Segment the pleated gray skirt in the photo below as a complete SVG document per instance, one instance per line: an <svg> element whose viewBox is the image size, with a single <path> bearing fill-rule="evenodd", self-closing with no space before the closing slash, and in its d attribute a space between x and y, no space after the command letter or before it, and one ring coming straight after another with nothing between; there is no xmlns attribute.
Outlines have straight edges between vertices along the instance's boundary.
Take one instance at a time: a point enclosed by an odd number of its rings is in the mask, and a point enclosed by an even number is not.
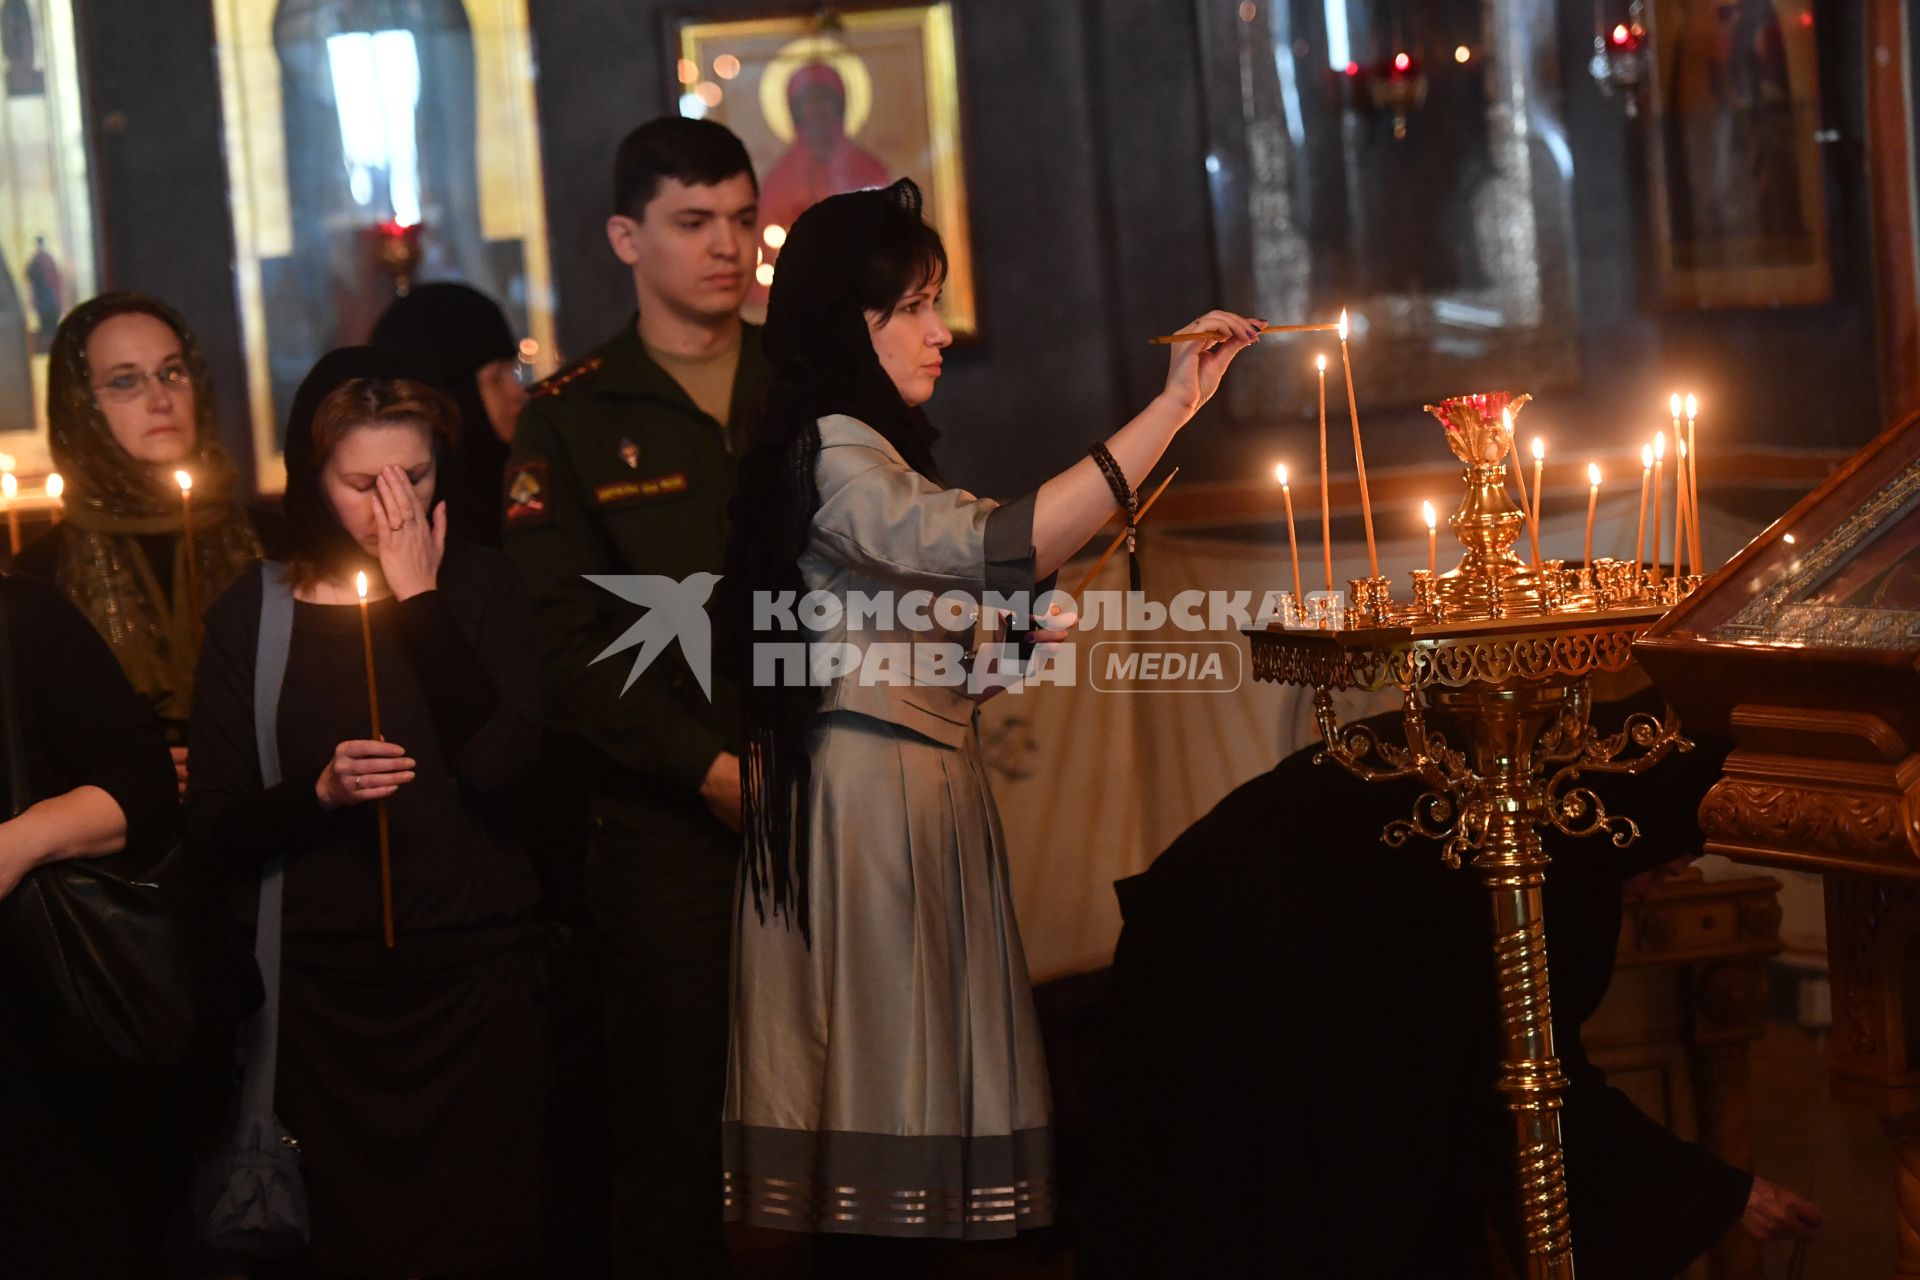
<svg viewBox="0 0 1920 1280"><path fill-rule="evenodd" d="M1052 1221L1050 1102L1041 1041L1008 882L1004 840L974 733L957 750L855 712L822 715L811 741L811 946L782 919L760 920L749 892L742 891L736 932L729 1077L724 1114L724 1192L728 1219L784 1229L914 1237L999 1238Z"/></svg>

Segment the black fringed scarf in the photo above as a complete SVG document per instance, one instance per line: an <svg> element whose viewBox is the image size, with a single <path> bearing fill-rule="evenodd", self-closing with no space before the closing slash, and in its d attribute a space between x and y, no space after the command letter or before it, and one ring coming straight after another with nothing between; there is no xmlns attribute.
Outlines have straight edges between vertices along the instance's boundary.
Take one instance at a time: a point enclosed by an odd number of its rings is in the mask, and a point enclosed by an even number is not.
<svg viewBox="0 0 1920 1280"><path fill-rule="evenodd" d="M886 261L926 259L944 269L944 250L922 219L919 189L905 178L889 188L832 196L798 217L780 254L763 337L773 374L737 479L717 641L724 663L744 692L745 727L741 774L746 870L756 909L797 922L810 941L808 805L810 770L804 733L820 696L816 687L755 687L752 657L755 642L793 642L791 632L754 632L751 602L757 592L806 592L799 565L819 503L816 479L820 418L838 413L854 417L880 433L913 469L939 484L931 450L936 434L924 414L903 402L873 351L866 310L888 309L907 289L888 289Z"/></svg>

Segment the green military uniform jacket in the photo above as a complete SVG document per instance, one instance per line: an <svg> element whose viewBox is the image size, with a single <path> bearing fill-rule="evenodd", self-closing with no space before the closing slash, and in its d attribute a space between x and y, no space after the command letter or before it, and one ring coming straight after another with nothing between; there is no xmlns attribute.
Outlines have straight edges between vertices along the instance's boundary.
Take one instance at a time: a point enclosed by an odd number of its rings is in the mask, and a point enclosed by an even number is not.
<svg viewBox="0 0 1920 1280"><path fill-rule="evenodd" d="M698 813L697 790L717 754L738 749L734 692L714 672L710 702L677 642L669 644L624 692L638 648L593 661L643 615L643 611L583 575L658 575L680 581L695 573L723 573L735 464L727 440L743 440L769 373L757 326L745 325L727 425L714 421L646 352L633 322L595 352L540 384L520 416L505 477L505 544L533 593L549 727L584 741L610 769L595 789L594 818L650 828L664 809Z"/></svg>

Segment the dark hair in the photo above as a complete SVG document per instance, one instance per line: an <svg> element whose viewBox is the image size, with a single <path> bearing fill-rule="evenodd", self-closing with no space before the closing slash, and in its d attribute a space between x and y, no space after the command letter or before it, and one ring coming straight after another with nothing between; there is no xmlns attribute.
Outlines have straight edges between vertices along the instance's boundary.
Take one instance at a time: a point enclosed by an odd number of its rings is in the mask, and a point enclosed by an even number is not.
<svg viewBox="0 0 1920 1280"><path fill-rule="evenodd" d="M647 204L655 197L661 178L671 178L689 185L713 186L743 172L758 185L748 153L739 138L723 125L710 121L668 115L646 122L625 136L616 151L613 175L613 212L639 220Z"/></svg>
<svg viewBox="0 0 1920 1280"><path fill-rule="evenodd" d="M809 764L804 736L820 692L811 686L759 685L752 681L753 644L790 638L773 629L755 631L753 593L808 590L799 565L819 503L815 474L820 450L819 418L847 414L878 432L913 470L940 484L931 448L937 434L919 408L906 405L875 355L866 313L890 315L902 296L944 273L948 259L938 233L923 220L920 191L903 178L888 188L833 195L798 216L780 254L762 340L773 371L749 448L740 463L732 502L728 554L716 612L715 643L722 671L742 687L745 748L741 755L744 840L748 888L763 920L770 910L809 931Z"/></svg>

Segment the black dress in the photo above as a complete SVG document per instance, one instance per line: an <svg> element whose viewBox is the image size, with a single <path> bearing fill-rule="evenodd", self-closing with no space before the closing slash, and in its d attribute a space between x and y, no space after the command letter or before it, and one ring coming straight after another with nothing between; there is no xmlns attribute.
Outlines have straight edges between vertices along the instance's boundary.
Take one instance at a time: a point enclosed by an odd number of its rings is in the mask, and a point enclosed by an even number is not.
<svg viewBox="0 0 1920 1280"><path fill-rule="evenodd" d="M1346 1280L1462 1280L1488 1276L1488 1227L1519 1248L1510 1113L1492 1086L1499 1058L1488 895L1475 871L1445 869L1435 844L1415 840L1397 850L1380 843L1380 825L1411 810L1418 784L1369 785L1305 749L1232 793L1138 876L1118 883L1125 923L1115 960L1115 996L1095 1218L1082 1275L1102 1277L1339 1276ZM1636 779L1584 775L1612 811L1635 817L1647 836L1629 851L1547 832L1546 912L1556 1044L1570 1082L1561 1116L1575 1256L1581 1280L1667 1280L1710 1246L1741 1215L1752 1179L1664 1129L1608 1083L1580 1046L1579 1027L1605 997L1621 922L1622 881L1664 860L1701 851L1694 811L1725 754L1703 746ZM1595 708L1596 724L1618 724L1621 706ZM1387 741L1399 730L1397 714L1372 723Z"/></svg>
<svg viewBox="0 0 1920 1280"><path fill-rule="evenodd" d="M141 1276L156 1263L170 1180L179 1173L155 1147L151 1110L163 1082L125 1073L77 1070L43 1052L36 993L18 987L0 966L0 1147L0 1272L44 1278ZM172 769L158 723L132 690L103 639L63 596L28 578L0 577L0 597L9 613L10 652L20 704L28 783L37 799L58 795L86 784L112 795L128 820L127 851L115 860L133 867L173 838L178 817Z"/></svg>
<svg viewBox="0 0 1920 1280"><path fill-rule="evenodd" d="M396 948L382 946L375 805L321 810L314 785L339 741L370 737L359 608L297 603L277 726L284 782L263 791L254 737L252 687L262 585L258 574L245 575L209 609L197 675L187 822L198 855L218 861L232 878L236 924L251 928L262 861L286 854L281 1031L276 1103L279 1116L301 1143L313 1217L312 1266L351 1275L439 1275L505 1266L530 1257L536 1246L547 1063L541 935L529 921L538 888L505 811L539 744L540 726L530 606L511 564L500 554L457 544L448 547L435 591L370 605L383 731L418 761L417 778L389 800Z"/></svg>

